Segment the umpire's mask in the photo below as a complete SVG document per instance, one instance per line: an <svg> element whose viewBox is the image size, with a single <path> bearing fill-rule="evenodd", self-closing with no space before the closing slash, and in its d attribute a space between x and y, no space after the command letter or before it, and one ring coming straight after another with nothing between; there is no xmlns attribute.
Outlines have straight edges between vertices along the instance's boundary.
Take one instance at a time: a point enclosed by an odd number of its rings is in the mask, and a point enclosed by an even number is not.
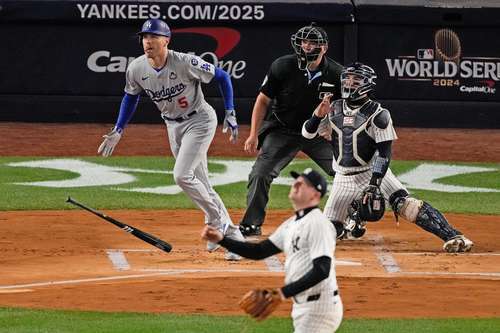
<svg viewBox="0 0 500 333"><path fill-rule="evenodd" d="M328 36L324 29L315 25L315 23L309 24L311 25L300 28L296 33L291 36L291 43L294 50L297 56L298 61L298 65L301 70L305 70L309 64L317 60L321 52L321 46L328 46ZM304 51L302 43L303 41L307 41L316 46L309 52Z"/></svg>

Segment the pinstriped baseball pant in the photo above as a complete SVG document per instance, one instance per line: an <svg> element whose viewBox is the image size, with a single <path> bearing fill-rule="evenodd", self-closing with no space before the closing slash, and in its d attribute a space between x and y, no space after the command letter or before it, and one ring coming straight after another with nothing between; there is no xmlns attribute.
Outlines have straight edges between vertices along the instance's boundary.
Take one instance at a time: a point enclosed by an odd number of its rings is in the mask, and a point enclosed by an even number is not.
<svg viewBox="0 0 500 333"><path fill-rule="evenodd" d="M343 317L343 305L340 296L326 295L321 294L321 298L316 301L307 302L299 304L293 303L292 316L294 328L294 333L331 333L336 331L340 325Z"/></svg>
<svg viewBox="0 0 500 333"><path fill-rule="evenodd" d="M361 197L363 190L368 186L372 174L371 170L366 170L368 171L359 174L350 176L342 175L337 173L334 178L332 186L330 189L330 194L324 209L325 215L331 220L345 222L348 215L348 208L353 200ZM388 200L391 194L402 189L407 190L395 176L389 168L382 181L380 188L381 192L386 200Z"/></svg>

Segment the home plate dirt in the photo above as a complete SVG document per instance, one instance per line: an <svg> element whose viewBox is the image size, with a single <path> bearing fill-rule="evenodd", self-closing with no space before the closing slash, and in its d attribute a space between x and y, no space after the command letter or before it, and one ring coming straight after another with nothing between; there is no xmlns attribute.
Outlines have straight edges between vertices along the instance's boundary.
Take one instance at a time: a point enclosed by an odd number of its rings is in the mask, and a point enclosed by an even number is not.
<svg viewBox="0 0 500 333"><path fill-rule="evenodd" d="M83 211L24 211L3 213L8 223L0 223L0 243L12 241L10 245L1 247L0 306L115 311L223 314L241 314L236 302L246 291L257 286L279 287L283 280L283 256L263 261L226 262L223 258L223 250L211 254L205 251L205 244L199 237L203 224L203 217L198 210L128 211L108 211L109 215L123 220L172 243L174 248L171 253L162 252ZM476 242L473 252L466 254L449 254L442 252L440 240L411 224L403 222L397 227L391 214L387 214L382 222L369 224L369 230L363 239L338 242L336 257L340 290L344 300L346 317L382 318L441 317L494 317L500 314L500 245L497 234L498 218L494 216L480 216L447 214L451 222ZM271 211L263 233L268 234L292 211ZM287 301L276 314L288 316L291 304ZM242 216L242 210L230 212L236 220Z"/></svg>

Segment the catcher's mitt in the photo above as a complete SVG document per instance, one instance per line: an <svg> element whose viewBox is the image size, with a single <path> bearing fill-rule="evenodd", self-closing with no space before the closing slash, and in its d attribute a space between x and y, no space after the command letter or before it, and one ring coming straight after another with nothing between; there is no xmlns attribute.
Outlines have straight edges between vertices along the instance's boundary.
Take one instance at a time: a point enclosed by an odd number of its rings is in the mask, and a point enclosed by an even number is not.
<svg viewBox="0 0 500 333"><path fill-rule="evenodd" d="M245 294L240 301L239 305L244 311L257 320L263 320L267 318L277 307L281 302L281 296L278 290L274 289L254 289Z"/></svg>
<svg viewBox="0 0 500 333"><path fill-rule="evenodd" d="M385 201L379 187L374 185L369 185L363 192L361 200L357 200L351 204L358 210L360 219L363 221L376 221L380 220L383 216L385 209Z"/></svg>

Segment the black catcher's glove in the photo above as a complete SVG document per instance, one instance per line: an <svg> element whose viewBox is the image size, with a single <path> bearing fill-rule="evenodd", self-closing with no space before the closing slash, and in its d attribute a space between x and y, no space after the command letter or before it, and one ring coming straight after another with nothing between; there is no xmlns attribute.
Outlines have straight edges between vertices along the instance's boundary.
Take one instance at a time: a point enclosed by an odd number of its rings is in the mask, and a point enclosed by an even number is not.
<svg viewBox="0 0 500 333"><path fill-rule="evenodd" d="M361 202L358 202L359 217L363 221L376 221L380 220L383 216L385 209L385 201L383 196L378 185L368 185L368 187L364 189L362 196Z"/></svg>

